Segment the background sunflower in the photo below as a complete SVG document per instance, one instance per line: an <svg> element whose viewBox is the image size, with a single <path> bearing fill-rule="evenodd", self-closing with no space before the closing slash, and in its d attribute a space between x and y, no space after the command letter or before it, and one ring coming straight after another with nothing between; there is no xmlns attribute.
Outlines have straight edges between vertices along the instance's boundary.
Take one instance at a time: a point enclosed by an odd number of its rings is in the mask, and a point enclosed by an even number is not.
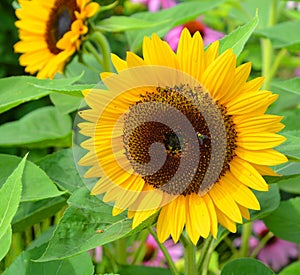
<svg viewBox="0 0 300 275"><path fill-rule="evenodd" d="M88 29L86 23L86 19L92 17L99 9L99 5L94 2L92 3L88 0L52 0L47 2L38 0L29 1L27 0L19 0L20 8L16 10L16 16L20 19L15 23L19 30L19 35L20 41L14 45L15 52L22 53L19 61L22 66L26 66L25 71L31 74L38 72L37 78L53 78L57 72L62 72L66 64L74 53L79 49L81 42L81 36L87 33Z"/></svg>

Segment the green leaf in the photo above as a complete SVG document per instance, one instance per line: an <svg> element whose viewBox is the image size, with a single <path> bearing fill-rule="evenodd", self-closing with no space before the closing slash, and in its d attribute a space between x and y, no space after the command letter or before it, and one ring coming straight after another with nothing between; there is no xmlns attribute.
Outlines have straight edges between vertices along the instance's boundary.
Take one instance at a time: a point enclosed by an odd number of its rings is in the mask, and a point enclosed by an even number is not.
<svg viewBox="0 0 300 275"><path fill-rule="evenodd" d="M300 243L300 197L290 199L286 201L282 201L277 209L272 213L268 216L264 218L264 221L269 230L275 234L278 237L285 240L293 242Z"/></svg>
<svg viewBox="0 0 300 275"><path fill-rule="evenodd" d="M23 251L2 275L40 275L64 275L68 274L77 275L94 275L94 268L90 257L87 253L83 253L79 255L64 260L45 262L36 262L32 261L40 256L46 248L46 244L36 247L29 250Z"/></svg>
<svg viewBox="0 0 300 275"><path fill-rule="evenodd" d="M171 271L169 269L165 268L154 267L142 266L123 265L122 265L119 269L120 274L125 275L139 274L146 275L154 275L152 274L159 275L172 275Z"/></svg>
<svg viewBox="0 0 300 275"><path fill-rule="evenodd" d="M288 139L284 142L284 143L277 147L279 151L286 155L289 159L296 161L300 161L300 130L290 130L292 131L287 131L280 133Z"/></svg>
<svg viewBox="0 0 300 275"><path fill-rule="evenodd" d="M181 24L183 24L190 20L196 19L199 15L208 10L209 10L225 1L223 0L218 0L214 1L206 0L202 0L201 2L197 1L185 3L181 3L171 8L158 11L154 13L148 12L135 13L132 17L138 19L145 20L149 22L155 22L160 24L154 27L143 29L126 31L126 35L130 46L130 51L137 51L141 46L144 36L150 36L154 33L161 37L165 35L169 30ZM166 22L171 22L167 24Z"/></svg>
<svg viewBox="0 0 300 275"><path fill-rule="evenodd" d="M33 163L29 161L26 161L25 169L24 169L22 181L23 184L21 200L22 202L27 201L34 201L42 199L60 196L65 193L60 191L59 191L53 182L49 178L46 173ZM11 155L0 154L0 168L1 172L0 177L0 187L2 186L7 178L17 166L21 159L19 157Z"/></svg>
<svg viewBox="0 0 300 275"><path fill-rule="evenodd" d="M268 26L270 19L269 20L270 14L270 10L272 7L272 1L250 0L244 0L242 1L236 2L236 4L231 6L230 12L230 16L234 17L234 19L237 19L242 22L248 22L252 17L254 13L258 10L259 22L259 27L264 27Z"/></svg>
<svg viewBox="0 0 300 275"><path fill-rule="evenodd" d="M29 227L41 221L54 215L66 205L66 199L62 197L52 198L48 199L40 200L36 202L26 202L20 203L19 208L16 214L13 219L12 224L12 228L14 232L19 232L24 231L24 229Z"/></svg>
<svg viewBox="0 0 300 275"><path fill-rule="evenodd" d="M63 86L70 85L81 78L82 75L78 76L66 79L56 79L52 80L46 79L37 79L36 77L26 76L16 76L0 79L0 88L1 86L0 95L0 114L25 102L36 100L45 96L49 94L52 89L59 89ZM48 89L43 89L44 87L48 87Z"/></svg>
<svg viewBox="0 0 300 275"><path fill-rule="evenodd" d="M112 216L112 212L113 206L106 204L96 197L89 194L89 190L84 187L73 193L68 202L70 205L64 214L54 233L44 254L38 261L46 261L66 258L105 244L129 235L135 234L140 231L151 225L156 221L157 215L152 216L133 230L132 227L132 220L128 218L126 212L124 212L116 216ZM97 232L101 229L101 233Z"/></svg>
<svg viewBox="0 0 300 275"><path fill-rule="evenodd" d="M31 148L42 148L54 146L56 147L71 146L71 136L72 122L70 116L61 114L55 107L47 106L33 111L21 118L20 120L6 123L0 126L0 147L8 147L17 146Z"/></svg>
<svg viewBox="0 0 300 275"><path fill-rule="evenodd" d="M275 81L271 83L271 87L274 88L278 89L282 91L291 93L295 94L300 95L300 77L296 77L298 78L293 78L289 80L281 81Z"/></svg>
<svg viewBox="0 0 300 275"><path fill-rule="evenodd" d="M72 193L80 188L84 186L84 184L81 178L75 165L75 162L73 154L72 149L64 149L47 156L39 161L38 164L49 176L61 189L66 190L70 193Z"/></svg>
<svg viewBox="0 0 300 275"><path fill-rule="evenodd" d="M295 262L289 265L282 270L278 275L291 275L300 274L300 262L298 261L296 262Z"/></svg>
<svg viewBox="0 0 300 275"><path fill-rule="evenodd" d="M280 177L280 178L277 182L277 184L281 190L294 194L300 194L300 174L296 175L286 176Z"/></svg>
<svg viewBox="0 0 300 275"><path fill-rule="evenodd" d="M60 87L54 88L50 86L44 86L37 84L33 84L35 87L53 92L57 93L58 94L62 94L80 98L83 98L82 91L82 90L94 88L93 87L96 85L92 84L84 84L66 85L61 85Z"/></svg>
<svg viewBox="0 0 300 275"><path fill-rule="evenodd" d="M83 100L81 97L77 97L69 95L56 93L53 93L49 95L52 102L62 114L68 114L79 109L80 106L83 101Z"/></svg>
<svg viewBox="0 0 300 275"><path fill-rule="evenodd" d="M271 213L276 209L277 209L280 203L280 196L278 186L275 184L271 184L270 187L269 191L265 192L262 192L254 190L253 191L255 195L259 201L261 208L261 210L259 211L250 210L251 216L251 221L259 219L266 216Z"/></svg>
<svg viewBox="0 0 300 275"><path fill-rule="evenodd" d="M247 275L275 275L275 273L267 267L261 262L255 259L247 258L241 258L230 261L226 264L225 265L221 272L221 275L242 275L240 274Z"/></svg>
<svg viewBox="0 0 300 275"><path fill-rule="evenodd" d="M258 17L256 13L256 16L251 20L249 22L233 31L232 33L226 36L220 40L220 47L219 51L220 53L224 52L227 48L232 48L234 53L238 56L240 54L249 38L254 31L257 26L258 22Z"/></svg>
<svg viewBox="0 0 300 275"><path fill-rule="evenodd" d="M276 25L271 27L267 27L263 29L258 30L257 33L265 37L269 38L272 42L272 44L275 49L279 49L287 47L294 47L291 49L296 50L300 50L300 38L299 34L300 24L300 20L295 20L297 21L290 21L277 24Z"/></svg>
<svg viewBox="0 0 300 275"><path fill-rule="evenodd" d="M12 220L18 208L21 196L22 186L22 176L24 168L27 154L21 161L17 167L8 178L5 183L0 190L0 239L6 234Z"/></svg>
<svg viewBox="0 0 300 275"><path fill-rule="evenodd" d="M100 31L117 32L129 30L137 30L147 28L154 27L158 25L170 23L170 20L168 20L161 22L150 21L132 17L120 16L113 16L103 20L98 24L97 25L97 29L102 30Z"/></svg>
<svg viewBox="0 0 300 275"><path fill-rule="evenodd" d="M1 246L0 247L0 262L3 259L9 250L11 244L12 232L11 226L9 226L4 234L0 239Z"/></svg>

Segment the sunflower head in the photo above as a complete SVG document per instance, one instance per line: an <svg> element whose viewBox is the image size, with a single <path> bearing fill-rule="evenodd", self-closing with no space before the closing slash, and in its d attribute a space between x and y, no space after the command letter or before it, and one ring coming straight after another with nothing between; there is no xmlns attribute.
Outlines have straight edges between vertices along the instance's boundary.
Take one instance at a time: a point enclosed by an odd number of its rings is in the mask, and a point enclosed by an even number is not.
<svg viewBox="0 0 300 275"><path fill-rule="evenodd" d="M16 10L16 15L19 20L15 23L19 30L19 35L20 41L14 45L15 52L22 53L19 60L21 65L26 67L25 71L31 74L38 72L37 77L42 78L53 78L57 72L62 72L66 63L80 46L81 42L81 36L88 32L88 28L86 24L86 19L93 16L99 9L99 5L89 0L51 0L47 1L37 0L19 0L20 8Z"/></svg>
<svg viewBox="0 0 300 275"><path fill-rule="evenodd" d="M219 223L232 232L236 232L236 224L250 218L249 209L260 210L260 204L251 189L267 191L269 187L261 175L277 175L268 167L286 162L286 157L272 148L283 142L285 138L276 133L282 129L281 117L265 113L269 105L276 100L277 96L266 90L259 90L263 82L261 77L248 81L251 65L247 63L237 67L235 54L229 49L219 55L219 41L213 42L205 52L201 35L197 31L192 37L186 28L181 35L177 53L173 52L167 43L154 34L151 38L145 37L143 44L143 59L129 52L125 61L112 54L112 61L118 73L102 73L101 77L109 92L95 89L84 92L86 102L90 108L79 113L86 122L80 123L81 133L89 138L80 145L89 152L78 161L81 166L91 166L84 176L87 178L100 177L91 192L95 195L105 193L103 200L107 202L114 201L113 214L117 214L127 209L135 227L154 213L158 213L157 231L160 241L165 241L171 235L176 243L184 227L193 243L197 243L200 236L207 237L210 233L216 238Z"/></svg>

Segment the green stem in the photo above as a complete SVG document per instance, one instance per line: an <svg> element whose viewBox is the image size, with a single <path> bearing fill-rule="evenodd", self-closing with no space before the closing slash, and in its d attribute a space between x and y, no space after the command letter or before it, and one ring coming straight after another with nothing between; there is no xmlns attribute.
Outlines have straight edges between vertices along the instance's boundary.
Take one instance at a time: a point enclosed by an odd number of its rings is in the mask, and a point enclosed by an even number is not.
<svg viewBox="0 0 300 275"><path fill-rule="evenodd" d="M185 266L185 270L184 274L187 275L192 275L197 274L196 271L197 270L196 265L196 247L190 240L190 239L183 234L182 234L180 238L184 248L184 254Z"/></svg>
<svg viewBox="0 0 300 275"><path fill-rule="evenodd" d="M103 61L99 54L93 45L90 41L86 41L84 44L84 46L88 52L92 54L99 64L103 67Z"/></svg>
<svg viewBox="0 0 300 275"><path fill-rule="evenodd" d="M281 62L282 58L286 55L287 51L284 47L283 49L281 49L277 55L273 64L270 70L270 74L269 77L270 81L272 80L275 75L278 68Z"/></svg>
<svg viewBox="0 0 300 275"><path fill-rule="evenodd" d="M273 75L272 70L272 58L274 53L271 41L267 38L262 38L261 42L262 52L262 59L263 63L262 72L266 79L265 80L264 85L264 89L268 89L269 88L269 84L272 79ZM276 23L277 13L277 0L271 0L271 6L269 15L268 26L272 26Z"/></svg>
<svg viewBox="0 0 300 275"><path fill-rule="evenodd" d="M127 262L127 255L126 250L127 246L126 243L126 239L124 238L122 238L116 241L116 257L119 263L122 264L126 264Z"/></svg>
<svg viewBox="0 0 300 275"><path fill-rule="evenodd" d="M165 257L166 260L171 272L172 272L173 275L179 275L179 273L172 259L172 258L169 253L165 246L160 242L156 233L150 226L148 229L150 234L151 234L157 243L160 249Z"/></svg>
<svg viewBox="0 0 300 275"><path fill-rule="evenodd" d="M255 258L259 252L267 243L273 236L274 238L274 234L271 232L267 232L269 233L265 235L262 239L259 244L253 251L250 256L251 257Z"/></svg>
<svg viewBox="0 0 300 275"><path fill-rule="evenodd" d="M141 232L139 238L140 245L139 246L134 253L132 263L131 261L131 265L135 265L136 263L137 262L142 260L142 257L144 257L144 255L142 255L142 252L145 247L144 245L149 233L145 230Z"/></svg>
<svg viewBox="0 0 300 275"><path fill-rule="evenodd" d="M198 274L206 275L208 271L208 267L211 255L213 251L213 238L211 234L210 234L207 239L205 239L203 246L203 247L201 250L200 259L199 257L198 266Z"/></svg>
<svg viewBox="0 0 300 275"><path fill-rule="evenodd" d="M111 266L113 273L116 273L118 270L118 263L116 262L115 255L112 254L111 249L107 248L104 244L104 246L102 246L103 251L103 255L106 255L109 260L109 262L108 260L110 266ZM103 272L100 273L104 273L104 269Z"/></svg>
<svg viewBox="0 0 300 275"><path fill-rule="evenodd" d="M111 65L111 61L110 54L111 53L109 44L107 40L104 35L100 32L94 32L92 36L95 40L97 42L97 46L98 46L101 52L102 56L102 66L103 70L108 72L112 71Z"/></svg>
<svg viewBox="0 0 300 275"><path fill-rule="evenodd" d="M242 239L241 250L240 252L242 257L247 257L249 252L249 240L251 235L252 229L252 223L250 222L246 223L242 226Z"/></svg>

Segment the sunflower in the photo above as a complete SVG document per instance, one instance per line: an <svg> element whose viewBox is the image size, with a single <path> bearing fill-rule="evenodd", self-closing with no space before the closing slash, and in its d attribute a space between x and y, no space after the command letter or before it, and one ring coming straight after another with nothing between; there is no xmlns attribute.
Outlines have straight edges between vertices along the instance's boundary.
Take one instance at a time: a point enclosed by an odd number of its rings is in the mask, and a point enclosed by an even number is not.
<svg viewBox="0 0 300 275"><path fill-rule="evenodd" d="M88 29L85 23L86 19L93 16L99 10L99 5L95 2L89 4L90 0L51 0L47 1L37 0L19 0L20 8L16 10L16 15L19 19L15 24L19 29L19 35L20 41L14 45L15 52L22 53L20 57L19 61L22 66L26 66L25 71L31 74L38 72L37 78L53 78L57 72L62 72L65 65L80 46L81 42L81 36L87 33Z"/></svg>
<svg viewBox="0 0 300 275"><path fill-rule="evenodd" d="M127 209L129 218L133 218L133 228L155 213L158 213L157 228L158 239L163 242L171 235L176 243L185 227L192 242L196 244L200 236L206 238L210 233L216 238L219 223L232 232L236 232L236 224L250 218L249 209L260 210L260 205L252 190L267 191L269 188L262 175L277 175L269 166L283 163L287 161L286 157L272 148L282 143L286 139L277 133L284 127L280 122L282 117L265 113L269 105L275 101L277 96L266 90L259 90L263 82L262 77L247 81L251 68L251 62L236 67L236 55L229 49L219 55L219 41L213 42L205 52L201 35L197 31L192 37L186 28L181 35L177 51L173 52L168 44L153 33L152 38L145 37L143 43L143 59L128 51L125 61L112 54L112 61L118 73L102 73L101 78L109 91L95 89L84 91L85 99L90 108L79 113L85 121L79 124L81 133L88 137L80 146L89 151L78 161L81 166L90 166L84 176L88 178L99 178L90 193L98 196L106 202L114 202L113 216Z"/></svg>

